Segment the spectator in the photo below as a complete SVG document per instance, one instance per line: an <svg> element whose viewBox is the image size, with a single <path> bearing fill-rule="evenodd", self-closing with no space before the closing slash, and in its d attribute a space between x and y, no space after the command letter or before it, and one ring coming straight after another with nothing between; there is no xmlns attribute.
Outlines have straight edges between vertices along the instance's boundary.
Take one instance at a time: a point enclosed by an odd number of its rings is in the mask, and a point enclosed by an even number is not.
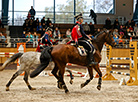
<svg viewBox="0 0 138 102"><path fill-rule="evenodd" d="M115 34L119 37L118 29L114 29L113 34L114 36Z"/></svg>
<svg viewBox="0 0 138 102"><path fill-rule="evenodd" d="M125 38L124 33L125 35L126 30L125 32L125 26L123 26L121 25L119 30L119 34L122 35L123 38Z"/></svg>
<svg viewBox="0 0 138 102"><path fill-rule="evenodd" d="M45 33L45 28L43 28L41 32L41 38Z"/></svg>
<svg viewBox="0 0 138 102"><path fill-rule="evenodd" d="M53 23L49 23L49 28L51 28L54 32L54 25L51 24ZM53 32L52 31L52 33L53 33Z"/></svg>
<svg viewBox="0 0 138 102"><path fill-rule="evenodd" d="M138 39L138 27L136 23L134 27L134 32L136 36L136 39Z"/></svg>
<svg viewBox="0 0 138 102"><path fill-rule="evenodd" d="M42 28L42 26L40 22L38 27L37 25L37 32L41 34Z"/></svg>
<svg viewBox="0 0 138 102"><path fill-rule="evenodd" d="M120 25L117 17L116 20L114 22L114 29L118 29L119 30Z"/></svg>
<svg viewBox="0 0 138 102"><path fill-rule="evenodd" d="M2 22L0 18L0 28L4 28L4 24L3 26Z"/></svg>
<svg viewBox="0 0 138 102"><path fill-rule="evenodd" d="M2 45L2 47L5 47L6 43L6 39L4 35L3 36L2 32L0 32L0 42Z"/></svg>
<svg viewBox="0 0 138 102"><path fill-rule="evenodd" d="M32 5L31 8L29 11L31 15L31 19L32 19L36 18L34 17L36 13L35 9L34 9Z"/></svg>
<svg viewBox="0 0 138 102"><path fill-rule="evenodd" d="M131 24L131 20L129 20L129 22L128 20L126 24L125 25L127 29Z"/></svg>
<svg viewBox="0 0 138 102"><path fill-rule="evenodd" d="M23 42L26 42L26 31L23 31L22 38L23 38Z"/></svg>
<svg viewBox="0 0 138 102"><path fill-rule="evenodd" d="M97 16L95 12L91 9L90 8L90 13L89 18L90 16L92 20L93 19L95 24L97 24L96 18Z"/></svg>
<svg viewBox="0 0 138 102"><path fill-rule="evenodd" d="M33 47L36 47L38 46L38 36L36 32L34 32L33 37ZM37 46L35 46L35 45L36 45Z"/></svg>
<svg viewBox="0 0 138 102"><path fill-rule="evenodd" d="M123 47L124 41L123 43L122 36L120 35L118 40L120 41L118 42L120 47Z"/></svg>
<svg viewBox="0 0 138 102"><path fill-rule="evenodd" d="M49 17L48 19L47 17L46 26L49 27L49 23L52 23Z"/></svg>
<svg viewBox="0 0 138 102"><path fill-rule="evenodd" d="M34 20L30 19L29 24L29 28L30 30L28 31L32 32L33 30L33 21Z"/></svg>
<svg viewBox="0 0 138 102"><path fill-rule="evenodd" d="M90 29L90 34L93 35L94 35L95 31L94 25L93 25L91 21L89 25Z"/></svg>
<svg viewBox="0 0 138 102"><path fill-rule="evenodd" d="M129 29L132 30L133 30L133 28L130 24Z"/></svg>
<svg viewBox="0 0 138 102"><path fill-rule="evenodd" d="M125 35L126 39L130 39L130 37L132 37L131 33L129 28L127 28Z"/></svg>
<svg viewBox="0 0 138 102"><path fill-rule="evenodd" d="M119 43L118 39L119 39L117 35L115 33L113 37L113 38L117 45Z"/></svg>
<svg viewBox="0 0 138 102"><path fill-rule="evenodd" d="M135 24L134 20L132 18L131 23L132 28L134 28Z"/></svg>
<svg viewBox="0 0 138 102"><path fill-rule="evenodd" d="M39 27L39 19L37 18L33 23L33 28L35 32L38 25Z"/></svg>
<svg viewBox="0 0 138 102"><path fill-rule="evenodd" d="M84 33L85 32L88 36L90 32L90 28L88 24L87 23L86 21L84 26L83 24Z"/></svg>
<svg viewBox="0 0 138 102"><path fill-rule="evenodd" d="M31 17L30 11L29 13L28 11L27 19L30 19Z"/></svg>
<svg viewBox="0 0 138 102"><path fill-rule="evenodd" d="M53 38L57 38L60 39L61 37L60 31L59 31L58 27L56 27L53 34Z"/></svg>
<svg viewBox="0 0 138 102"><path fill-rule="evenodd" d="M28 32L28 35L26 36L27 40L26 42L27 44L32 43L33 43L33 37L31 33L32 32Z"/></svg>
<svg viewBox="0 0 138 102"><path fill-rule="evenodd" d="M110 17L108 17L105 22L105 27L107 30L111 29L111 20L108 18Z"/></svg>
<svg viewBox="0 0 138 102"><path fill-rule="evenodd" d="M69 28L66 32L66 36L67 38L71 38L71 29Z"/></svg>
<svg viewBox="0 0 138 102"><path fill-rule="evenodd" d="M41 25L45 25L46 21L45 22L45 18L44 16L41 20Z"/></svg>
<svg viewBox="0 0 138 102"><path fill-rule="evenodd" d="M99 27L96 31L94 36L95 36L101 32L101 29Z"/></svg>

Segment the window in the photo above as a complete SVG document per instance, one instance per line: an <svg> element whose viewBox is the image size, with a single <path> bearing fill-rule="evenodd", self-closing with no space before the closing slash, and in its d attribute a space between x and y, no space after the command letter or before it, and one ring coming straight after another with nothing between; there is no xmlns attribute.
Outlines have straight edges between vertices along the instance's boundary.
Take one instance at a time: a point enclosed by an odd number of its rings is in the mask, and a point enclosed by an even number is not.
<svg viewBox="0 0 138 102"><path fill-rule="evenodd" d="M36 14L39 19L40 19L44 18L42 17L45 16L45 18L50 18L53 22L53 7L54 3L53 0L35 0L35 6ZM49 3L46 3L47 2Z"/></svg>
<svg viewBox="0 0 138 102"><path fill-rule="evenodd" d="M73 23L74 19L74 0L63 0L65 1L61 0L56 0L56 4L55 7L56 11L56 15L55 20L56 18L56 23Z"/></svg>

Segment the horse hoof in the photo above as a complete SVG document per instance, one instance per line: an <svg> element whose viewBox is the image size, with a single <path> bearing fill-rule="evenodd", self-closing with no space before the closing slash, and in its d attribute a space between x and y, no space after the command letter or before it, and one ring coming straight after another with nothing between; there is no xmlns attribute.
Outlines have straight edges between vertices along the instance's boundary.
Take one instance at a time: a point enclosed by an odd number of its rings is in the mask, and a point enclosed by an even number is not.
<svg viewBox="0 0 138 102"><path fill-rule="evenodd" d="M10 88L6 87L6 91L9 91L9 89Z"/></svg>
<svg viewBox="0 0 138 102"><path fill-rule="evenodd" d="M29 90L36 90L36 88L32 88Z"/></svg>
<svg viewBox="0 0 138 102"><path fill-rule="evenodd" d="M86 85L83 84L85 83L81 84L81 88L82 88Z"/></svg>
<svg viewBox="0 0 138 102"><path fill-rule="evenodd" d="M73 84L73 80L70 80L70 84Z"/></svg>
<svg viewBox="0 0 138 102"><path fill-rule="evenodd" d="M97 88L99 91L101 88L101 86L98 85Z"/></svg>
<svg viewBox="0 0 138 102"><path fill-rule="evenodd" d="M65 90L65 93L68 94L69 94L69 90Z"/></svg>

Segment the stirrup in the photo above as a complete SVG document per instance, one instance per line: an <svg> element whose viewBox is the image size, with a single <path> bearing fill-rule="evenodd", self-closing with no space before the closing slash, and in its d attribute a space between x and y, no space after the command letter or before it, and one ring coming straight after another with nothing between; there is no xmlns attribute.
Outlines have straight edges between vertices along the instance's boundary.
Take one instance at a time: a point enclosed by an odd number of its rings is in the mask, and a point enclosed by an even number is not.
<svg viewBox="0 0 138 102"><path fill-rule="evenodd" d="M99 63L97 62L92 62L88 64L88 66L97 65Z"/></svg>

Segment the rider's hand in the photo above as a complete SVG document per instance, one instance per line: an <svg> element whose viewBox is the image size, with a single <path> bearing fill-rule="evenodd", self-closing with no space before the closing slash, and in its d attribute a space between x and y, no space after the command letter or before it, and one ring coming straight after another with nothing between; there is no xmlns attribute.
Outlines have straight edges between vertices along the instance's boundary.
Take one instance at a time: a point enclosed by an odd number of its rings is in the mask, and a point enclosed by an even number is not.
<svg viewBox="0 0 138 102"><path fill-rule="evenodd" d="M76 47L80 46L79 45L78 42L74 42L76 43Z"/></svg>

